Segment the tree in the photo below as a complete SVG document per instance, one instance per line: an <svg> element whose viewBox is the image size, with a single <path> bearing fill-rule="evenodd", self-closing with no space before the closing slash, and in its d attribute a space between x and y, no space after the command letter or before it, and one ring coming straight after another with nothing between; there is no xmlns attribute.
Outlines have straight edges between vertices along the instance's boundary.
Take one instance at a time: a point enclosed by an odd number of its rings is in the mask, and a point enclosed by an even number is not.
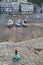
<svg viewBox="0 0 43 65"><path fill-rule="evenodd" d="M41 6L41 5L43 2L43 0L28 0L26 1L31 2L40 6Z"/></svg>

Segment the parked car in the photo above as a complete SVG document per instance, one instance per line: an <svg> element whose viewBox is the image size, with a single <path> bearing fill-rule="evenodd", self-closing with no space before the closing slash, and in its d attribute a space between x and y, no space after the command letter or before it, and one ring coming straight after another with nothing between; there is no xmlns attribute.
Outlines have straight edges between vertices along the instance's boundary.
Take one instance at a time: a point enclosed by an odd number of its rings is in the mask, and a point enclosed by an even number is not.
<svg viewBox="0 0 43 65"><path fill-rule="evenodd" d="M7 23L7 26L10 28L14 27L13 26L13 20L9 19Z"/></svg>

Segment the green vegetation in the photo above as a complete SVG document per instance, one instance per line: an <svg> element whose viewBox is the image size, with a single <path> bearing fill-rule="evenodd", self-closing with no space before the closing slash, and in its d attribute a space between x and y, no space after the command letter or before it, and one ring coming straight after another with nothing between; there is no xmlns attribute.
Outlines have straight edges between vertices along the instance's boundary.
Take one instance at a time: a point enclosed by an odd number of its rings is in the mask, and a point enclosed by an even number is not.
<svg viewBox="0 0 43 65"><path fill-rule="evenodd" d="M40 6L41 6L41 5L43 2L43 0L28 0L26 1L31 2Z"/></svg>

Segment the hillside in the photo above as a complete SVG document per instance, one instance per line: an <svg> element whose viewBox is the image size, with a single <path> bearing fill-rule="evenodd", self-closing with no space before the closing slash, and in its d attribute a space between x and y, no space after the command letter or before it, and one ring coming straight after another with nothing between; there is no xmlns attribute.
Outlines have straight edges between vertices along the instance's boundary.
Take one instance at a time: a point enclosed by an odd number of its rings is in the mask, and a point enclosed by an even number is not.
<svg viewBox="0 0 43 65"><path fill-rule="evenodd" d="M16 43L12 42L4 42L0 43L0 51L1 49L0 54L0 65L43 65L43 38L37 38L39 39L35 39L27 41L20 42ZM19 61L17 61L13 60L12 56L13 56L15 48L16 49L17 49L21 57Z"/></svg>

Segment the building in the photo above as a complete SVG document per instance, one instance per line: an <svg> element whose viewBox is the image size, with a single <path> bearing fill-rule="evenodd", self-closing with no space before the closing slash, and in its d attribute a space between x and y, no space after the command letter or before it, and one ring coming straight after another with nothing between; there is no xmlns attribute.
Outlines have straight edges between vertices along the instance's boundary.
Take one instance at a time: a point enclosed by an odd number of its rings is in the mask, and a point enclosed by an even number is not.
<svg viewBox="0 0 43 65"><path fill-rule="evenodd" d="M42 13L43 11L43 3L42 5Z"/></svg>
<svg viewBox="0 0 43 65"><path fill-rule="evenodd" d="M32 3L28 2L26 1L28 0L1 0L1 8L0 8L2 12L5 11L9 11L9 8L11 10L12 8L13 12L18 12L20 8L22 12L26 11L27 12L33 12L34 10L34 5ZM20 6L19 7L19 5L20 5Z"/></svg>
<svg viewBox="0 0 43 65"><path fill-rule="evenodd" d="M29 12L33 12L34 11L34 7L32 3L24 2L25 3L21 3L21 11L22 11L25 12L23 11Z"/></svg>

